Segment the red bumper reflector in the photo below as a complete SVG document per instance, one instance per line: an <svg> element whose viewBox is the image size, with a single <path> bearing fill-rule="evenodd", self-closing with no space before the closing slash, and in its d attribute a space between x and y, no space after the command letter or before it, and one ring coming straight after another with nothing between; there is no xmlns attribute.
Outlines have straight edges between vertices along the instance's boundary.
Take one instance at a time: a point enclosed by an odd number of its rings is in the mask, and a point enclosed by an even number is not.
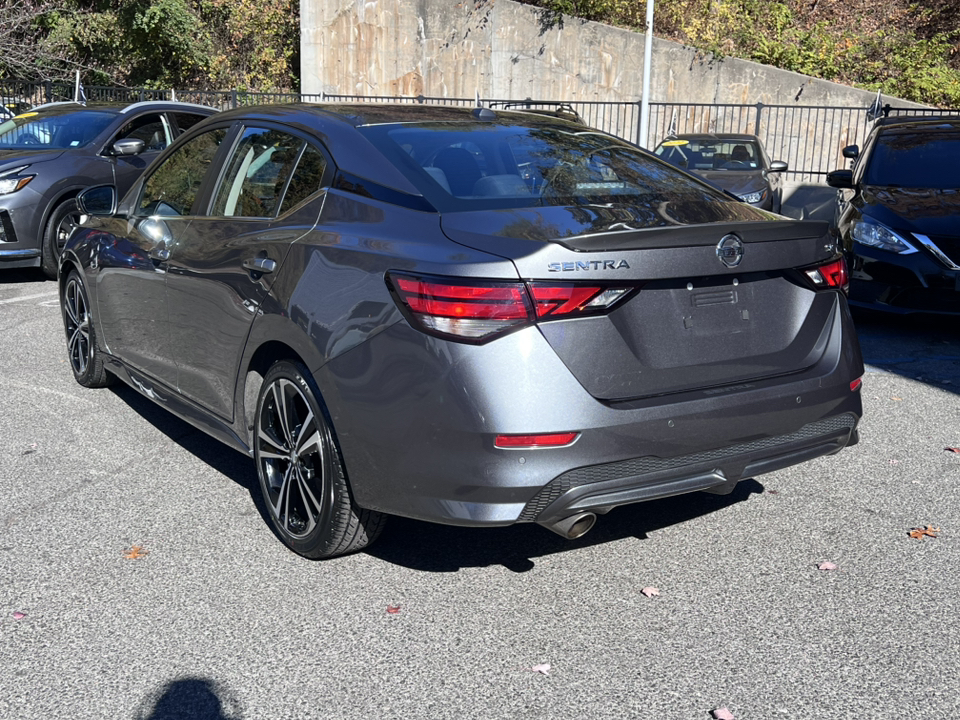
<svg viewBox="0 0 960 720"><path fill-rule="evenodd" d="M528 435L498 435L495 440L495 446L501 448L525 448L548 447L555 447L568 445L574 441L579 434L575 432L569 432L565 433L546 434Z"/></svg>
<svg viewBox="0 0 960 720"><path fill-rule="evenodd" d="M861 387L862 383L862 378L858 378L850 383L850 389L852 392L856 391Z"/></svg>

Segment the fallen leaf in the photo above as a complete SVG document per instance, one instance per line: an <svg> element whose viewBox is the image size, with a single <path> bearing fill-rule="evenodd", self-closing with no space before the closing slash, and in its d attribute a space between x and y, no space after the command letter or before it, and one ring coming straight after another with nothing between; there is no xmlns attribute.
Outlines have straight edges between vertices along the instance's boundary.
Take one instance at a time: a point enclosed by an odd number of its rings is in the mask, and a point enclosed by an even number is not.
<svg viewBox="0 0 960 720"><path fill-rule="evenodd" d="M388 614L398 614L401 609L400 605L393 606L395 605L388 605L386 609Z"/></svg>
<svg viewBox="0 0 960 720"><path fill-rule="evenodd" d="M766 492L769 494L775 495L779 494L779 491L773 490L767 490Z"/></svg>
<svg viewBox="0 0 960 720"><path fill-rule="evenodd" d="M648 586L643 588L640 592L647 597L659 596L660 592L657 587L652 587Z"/></svg>
<svg viewBox="0 0 960 720"><path fill-rule="evenodd" d="M960 447L947 447L943 450L948 451L954 453L960 454Z"/></svg>
<svg viewBox="0 0 960 720"><path fill-rule="evenodd" d="M833 563L828 561L825 561L818 564L818 569L824 571L832 570L836 570L837 566Z"/></svg>
<svg viewBox="0 0 960 720"><path fill-rule="evenodd" d="M27 448L27 449L22 452L22 455L28 455L33 453L37 451L38 447L38 443L31 443Z"/></svg>
<svg viewBox="0 0 960 720"><path fill-rule="evenodd" d="M527 669L528 671L545 675L549 675L549 672L552 666L548 663L541 663Z"/></svg>
<svg viewBox="0 0 960 720"><path fill-rule="evenodd" d="M895 401L902 401L902 398L895 396L894 396L890 398Z"/></svg>
<svg viewBox="0 0 960 720"><path fill-rule="evenodd" d="M130 550L125 552L123 556L126 559L138 559L143 557L149 554L149 551L145 550L143 546L137 545L133 545Z"/></svg>
<svg viewBox="0 0 960 720"><path fill-rule="evenodd" d="M894 465L898 464L899 462L898 460L892 459L890 461L889 459L889 464Z"/></svg>
<svg viewBox="0 0 960 720"><path fill-rule="evenodd" d="M716 720L735 720L734 716L726 707L722 707L712 711L713 718Z"/></svg>
<svg viewBox="0 0 960 720"><path fill-rule="evenodd" d="M940 528L934 528L928 524L925 528L914 528L907 534L914 539L921 539L926 536L933 538L938 538L937 534L940 530Z"/></svg>
<svg viewBox="0 0 960 720"><path fill-rule="evenodd" d="M13 618L17 620L20 620L26 617L26 614L22 612L18 611L14 611L13 614Z"/></svg>

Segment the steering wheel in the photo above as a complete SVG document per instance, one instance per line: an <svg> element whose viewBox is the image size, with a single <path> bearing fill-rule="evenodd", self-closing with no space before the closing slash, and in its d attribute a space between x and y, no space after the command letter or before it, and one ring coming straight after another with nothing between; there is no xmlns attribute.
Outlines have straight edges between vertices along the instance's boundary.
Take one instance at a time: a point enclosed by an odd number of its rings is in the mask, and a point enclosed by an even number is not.
<svg viewBox="0 0 960 720"><path fill-rule="evenodd" d="M724 169L740 169L746 167L746 163L742 161L736 160L732 160L724 163L723 166Z"/></svg>
<svg viewBox="0 0 960 720"><path fill-rule="evenodd" d="M23 145L41 145L42 143L40 139L35 135L31 133L24 133L19 136L18 144Z"/></svg>

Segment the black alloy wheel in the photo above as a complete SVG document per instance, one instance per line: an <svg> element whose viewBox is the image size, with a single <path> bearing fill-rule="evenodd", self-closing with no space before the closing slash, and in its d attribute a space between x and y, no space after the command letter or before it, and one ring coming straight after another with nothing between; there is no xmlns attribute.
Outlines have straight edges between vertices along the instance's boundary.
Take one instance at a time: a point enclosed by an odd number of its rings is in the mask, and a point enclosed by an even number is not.
<svg viewBox="0 0 960 720"><path fill-rule="evenodd" d="M75 199L71 198L62 203L54 209L48 222L43 236L41 255L41 263L43 271L50 278L54 280L57 276L57 271L60 257L67 242L87 216L81 213Z"/></svg>
<svg viewBox="0 0 960 720"><path fill-rule="evenodd" d="M275 364L266 375L259 396L256 415L254 445L256 462L263 496L272 524L283 542L296 552L311 559L330 558L361 549L370 544L382 531L384 516L379 513L358 508L352 502L340 454L334 440L331 426L318 401L319 394L305 367L296 362L282 361Z"/></svg>
<svg viewBox="0 0 960 720"><path fill-rule="evenodd" d="M110 384L111 377L104 368L103 356L98 347L88 298L80 275L75 271L71 271L65 284L61 298L61 303L69 362L77 383L87 387L103 387Z"/></svg>

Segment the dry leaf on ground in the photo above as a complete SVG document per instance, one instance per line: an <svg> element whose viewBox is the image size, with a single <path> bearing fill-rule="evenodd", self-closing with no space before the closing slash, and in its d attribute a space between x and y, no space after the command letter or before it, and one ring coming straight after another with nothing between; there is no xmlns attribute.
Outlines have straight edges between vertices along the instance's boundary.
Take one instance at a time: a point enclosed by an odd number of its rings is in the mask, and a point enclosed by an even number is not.
<svg viewBox="0 0 960 720"><path fill-rule="evenodd" d="M528 671L545 675L549 675L549 672L552 666L548 663L541 663L527 669Z"/></svg>
<svg viewBox="0 0 960 720"><path fill-rule="evenodd" d="M395 605L388 605L386 609L388 614L398 614L401 609L400 605L393 606Z"/></svg>
<svg viewBox="0 0 960 720"><path fill-rule="evenodd" d="M818 569L823 571L832 570L836 570L838 566L833 563L828 561L825 561L818 564Z"/></svg>
<svg viewBox="0 0 960 720"><path fill-rule="evenodd" d="M124 553L123 557L126 559L138 559L144 557L150 553L141 546L139 545L134 545L129 550Z"/></svg>
<svg viewBox="0 0 960 720"><path fill-rule="evenodd" d="M947 451L960 454L960 448L956 447L947 447L943 450Z"/></svg>
<svg viewBox="0 0 960 720"><path fill-rule="evenodd" d="M937 533L940 532L940 528L935 528L929 525L922 528L913 528L908 534L910 538L917 539L921 539L926 536L933 538L937 538L938 537Z"/></svg>
<svg viewBox="0 0 960 720"><path fill-rule="evenodd" d="M17 620L20 620L26 617L26 613L25 613L18 611L14 611L13 614L13 618Z"/></svg>
<svg viewBox="0 0 960 720"><path fill-rule="evenodd" d="M659 596L660 592L658 588L654 587L644 587L640 592L647 597Z"/></svg>
<svg viewBox="0 0 960 720"><path fill-rule="evenodd" d="M715 720L735 720L734 716L726 707L722 707L712 711L712 715Z"/></svg>

